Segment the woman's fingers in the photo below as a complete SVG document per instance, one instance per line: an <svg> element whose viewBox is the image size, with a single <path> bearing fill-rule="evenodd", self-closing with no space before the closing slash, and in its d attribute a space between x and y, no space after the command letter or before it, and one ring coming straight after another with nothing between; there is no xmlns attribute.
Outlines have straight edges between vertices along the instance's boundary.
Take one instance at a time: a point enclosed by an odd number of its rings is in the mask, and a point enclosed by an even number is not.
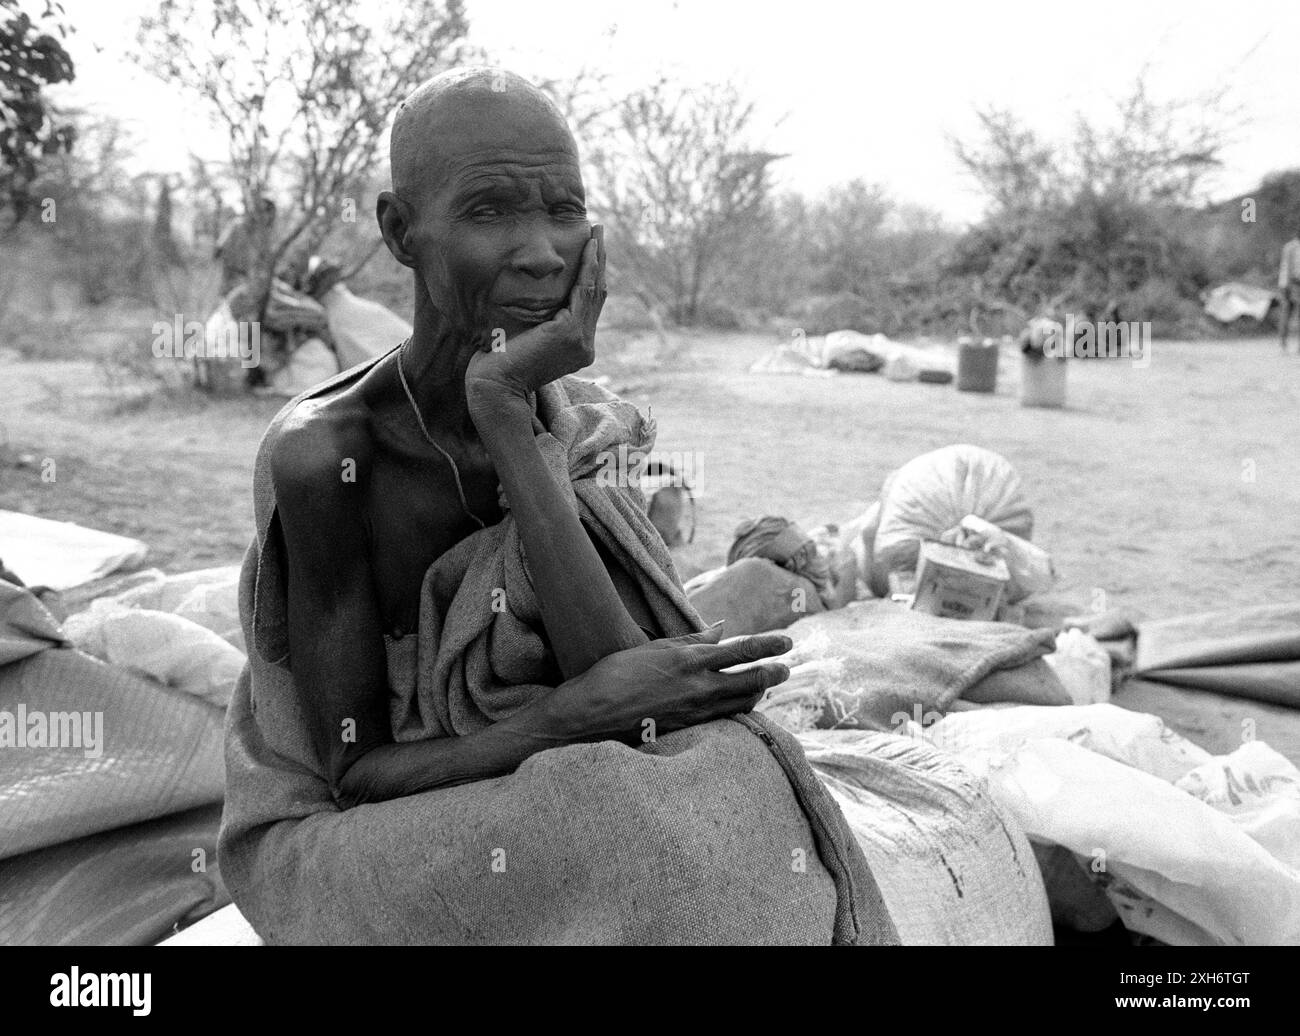
<svg viewBox="0 0 1300 1036"><path fill-rule="evenodd" d="M597 280L597 258L599 245L597 240L593 235L584 246L580 261L579 268L569 299L569 309L579 324L584 320L594 296Z"/></svg>
<svg viewBox="0 0 1300 1036"><path fill-rule="evenodd" d="M596 326L605 301L607 297L606 268L606 255L604 241L604 225L597 225L594 229L597 245L595 289L586 330L589 337L594 344Z"/></svg>
<svg viewBox="0 0 1300 1036"><path fill-rule="evenodd" d="M603 298L606 293L606 255L604 239L604 226L598 224L593 227L593 235L597 242L597 291L599 296Z"/></svg>
<svg viewBox="0 0 1300 1036"><path fill-rule="evenodd" d="M695 631L670 638L663 638L668 642L684 646L701 645L715 646L721 638L724 632L724 621L719 621L699 631Z"/></svg>
<svg viewBox="0 0 1300 1036"><path fill-rule="evenodd" d="M776 633L766 633L742 637L720 644L703 646L697 649L701 654L707 668L715 671L784 654L793 649L793 642L789 636Z"/></svg>
<svg viewBox="0 0 1300 1036"><path fill-rule="evenodd" d="M730 701L742 701L746 703L746 708L752 708L767 690L786 681L790 675L790 669L782 663L769 662L735 673L719 673L715 675L720 682L719 693Z"/></svg>
<svg viewBox="0 0 1300 1036"><path fill-rule="evenodd" d="M594 339L595 328L605 299L604 269L603 226L595 225L583 252L579 270L572 294L570 308L578 329L587 343Z"/></svg>

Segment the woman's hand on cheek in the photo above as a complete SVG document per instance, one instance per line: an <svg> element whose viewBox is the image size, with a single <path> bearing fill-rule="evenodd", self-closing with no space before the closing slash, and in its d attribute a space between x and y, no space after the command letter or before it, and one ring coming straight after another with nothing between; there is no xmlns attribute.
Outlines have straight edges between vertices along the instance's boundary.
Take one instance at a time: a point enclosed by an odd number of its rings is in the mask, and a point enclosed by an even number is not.
<svg viewBox="0 0 1300 1036"><path fill-rule="evenodd" d="M595 358L595 330L606 296L603 227L596 225L583 251L578 271L566 305L549 320L512 338L504 339L497 328L491 333L489 346L472 357L466 371L466 395L471 407L493 409L508 395L523 399L543 385L589 366Z"/></svg>

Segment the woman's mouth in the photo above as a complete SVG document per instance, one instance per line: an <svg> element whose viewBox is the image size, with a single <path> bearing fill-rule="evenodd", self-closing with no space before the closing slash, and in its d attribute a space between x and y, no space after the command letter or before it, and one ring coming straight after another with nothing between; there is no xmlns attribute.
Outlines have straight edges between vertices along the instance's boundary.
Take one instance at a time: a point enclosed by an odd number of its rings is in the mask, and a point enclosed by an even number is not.
<svg viewBox="0 0 1300 1036"><path fill-rule="evenodd" d="M517 321L527 324L539 324L550 320L561 307L563 303L549 300L535 300L527 299L498 303L497 308Z"/></svg>

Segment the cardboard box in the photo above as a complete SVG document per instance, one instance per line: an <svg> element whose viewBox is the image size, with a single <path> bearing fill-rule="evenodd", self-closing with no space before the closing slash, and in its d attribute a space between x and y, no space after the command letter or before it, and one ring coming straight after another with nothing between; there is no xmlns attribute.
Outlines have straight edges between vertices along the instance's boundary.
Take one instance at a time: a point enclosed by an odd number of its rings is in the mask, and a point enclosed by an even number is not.
<svg viewBox="0 0 1300 1036"><path fill-rule="evenodd" d="M994 620L1010 577L1006 564L1001 558L981 551L932 541L923 541L919 551L916 572L916 588L912 609L943 617L978 620Z"/></svg>

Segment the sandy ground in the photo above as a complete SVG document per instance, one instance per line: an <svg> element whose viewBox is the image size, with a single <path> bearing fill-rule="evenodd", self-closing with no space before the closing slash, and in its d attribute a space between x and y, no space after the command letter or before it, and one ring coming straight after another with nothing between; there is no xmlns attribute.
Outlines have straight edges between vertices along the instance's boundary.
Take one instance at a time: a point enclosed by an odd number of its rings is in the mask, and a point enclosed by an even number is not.
<svg viewBox="0 0 1300 1036"><path fill-rule="evenodd" d="M1035 541L1051 552L1061 575L1059 592L1086 605L1125 606L1149 618L1300 597L1300 358L1280 356L1274 341L1157 342L1144 370L1122 360L1075 361L1070 368L1068 410L1028 410L1018 404L1018 355L1005 351L996 395L965 394L949 386L889 382L876 374L813 378L745 373L750 363L778 341L764 334L683 334L671 356L654 362L597 362L626 395L659 420L659 449L680 454L699 487L697 541L679 559L685 572L720 564L738 521L766 513L815 522L849 519L869 505L887 472L919 453L953 442L972 442L1003 453L1019 469L1036 516ZM187 393L137 400L129 383L110 390L100 369L88 362L32 362L0 359L0 507L71 520L142 539L152 548L148 563L172 572L239 561L251 535L251 468L256 442L281 402L267 399L213 401ZM42 483L38 464L48 456L56 461L56 481Z"/></svg>

